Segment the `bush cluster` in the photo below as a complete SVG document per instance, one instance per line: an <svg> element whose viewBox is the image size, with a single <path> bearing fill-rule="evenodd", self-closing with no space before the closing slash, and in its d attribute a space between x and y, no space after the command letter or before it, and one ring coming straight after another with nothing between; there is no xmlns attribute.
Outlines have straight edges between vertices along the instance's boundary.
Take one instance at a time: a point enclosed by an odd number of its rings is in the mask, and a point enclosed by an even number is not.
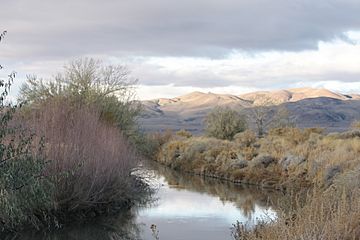
<svg viewBox="0 0 360 240"><path fill-rule="evenodd" d="M236 134L245 130L247 125L245 117L241 115L236 111L226 107L216 107L208 114L205 120L205 131L209 137L214 137L219 139L223 139L232 140L235 135Z"/></svg>
<svg viewBox="0 0 360 240"><path fill-rule="evenodd" d="M282 189L317 185L325 187L330 185L337 176L360 167L359 151L360 145L359 136L348 133L349 138L343 138L344 133L325 135L322 129L277 128L272 130L262 138L256 138L255 133L249 130L235 135L234 140L230 141L204 137L195 137L180 139L173 139L162 146L161 150L158 155L157 161L164 163L174 168L205 175L228 179L232 181L255 184L267 187L273 187Z"/></svg>
<svg viewBox="0 0 360 240"><path fill-rule="evenodd" d="M72 221L86 220L104 214L111 214L126 209L143 199L147 186L133 172L137 166L139 158L134 149L128 140L135 130L135 121L139 110L136 103L131 100L131 90L133 82L129 81L127 70L120 66L104 66L92 59L81 59L70 63L63 74L59 74L54 80L46 82L31 76L22 89L19 105L7 104L7 97L16 73L11 73L8 80L0 82L3 91L0 97L0 231L16 231L30 227L37 229L59 227ZM5 34L0 34L1 41Z"/></svg>

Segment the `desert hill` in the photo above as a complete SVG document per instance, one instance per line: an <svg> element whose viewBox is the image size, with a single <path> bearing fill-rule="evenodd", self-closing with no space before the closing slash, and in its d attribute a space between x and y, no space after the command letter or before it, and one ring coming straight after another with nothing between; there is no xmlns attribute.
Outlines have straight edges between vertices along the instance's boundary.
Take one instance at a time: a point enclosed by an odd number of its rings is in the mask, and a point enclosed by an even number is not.
<svg viewBox="0 0 360 240"><path fill-rule="evenodd" d="M256 105L262 105L268 103L275 104L279 104L289 102L294 102L299 101L305 99L314 98L325 97L342 100L346 100L353 99L353 96L348 95L344 95L332 92L326 89L302 88L297 88L295 89L284 90L272 91L267 91L257 92L241 95L240 96L241 98L252 101Z"/></svg>
<svg viewBox="0 0 360 240"><path fill-rule="evenodd" d="M264 106L268 106L269 111L275 111L279 107L285 107L289 112L294 122L300 127L323 127L330 131L344 131L355 120L360 119L360 95L346 95L333 92L326 89L308 88L298 88L293 89L270 91L263 91L237 95L222 94L195 92L174 98L168 99L164 98L145 101L142 102L145 110L143 115L140 119L140 124L145 131L160 131L166 129L178 130L185 129L197 133L203 132L203 121L207 113L216 106L226 106L249 115L249 109Z"/></svg>

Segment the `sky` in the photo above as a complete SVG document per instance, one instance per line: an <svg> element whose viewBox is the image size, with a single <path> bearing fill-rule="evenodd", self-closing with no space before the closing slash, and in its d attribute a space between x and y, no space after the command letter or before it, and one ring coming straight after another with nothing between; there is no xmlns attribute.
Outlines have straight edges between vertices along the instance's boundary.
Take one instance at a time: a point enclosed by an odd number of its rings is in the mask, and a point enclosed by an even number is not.
<svg viewBox="0 0 360 240"><path fill-rule="evenodd" d="M138 99L151 99L161 97L174 97L194 91L237 94L259 90L267 90L303 87L318 87L344 93L360 93L360 0L184 0L46 0L0 0L0 30L7 30L8 34L0 46L0 63L4 68L0 73L1 78L14 69L18 74L12 95L16 95L18 87L25 81L27 75L33 74L46 79L61 71L65 63L77 58L86 56L100 59L106 63L126 65L131 71L131 76L138 79Z"/></svg>

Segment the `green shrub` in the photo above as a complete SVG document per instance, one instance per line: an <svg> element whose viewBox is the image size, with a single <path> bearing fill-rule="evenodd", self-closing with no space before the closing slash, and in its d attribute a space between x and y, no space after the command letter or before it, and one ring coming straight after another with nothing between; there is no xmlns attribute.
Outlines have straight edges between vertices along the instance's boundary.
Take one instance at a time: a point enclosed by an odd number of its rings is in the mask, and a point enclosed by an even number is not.
<svg viewBox="0 0 360 240"><path fill-rule="evenodd" d="M14 72L9 75L8 81L0 81L0 86L3 90L0 96L0 230L13 230L25 225L31 225L37 228L43 224L44 217L43 212L49 213L54 206L52 200L54 189L51 180L46 171L47 164L44 157L43 144L43 140L36 141L33 134L14 120L14 115L20 106L16 105L6 104L7 97L12 83L15 77ZM51 221L52 217L47 215L48 220ZM0 42L4 35L0 34Z"/></svg>
<svg viewBox="0 0 360 240"><path fill-rule="evenodd" d="M217 138L222 139L232 140L235 135L236 134L245 130L247 125L246 122L245 117L241 115L236 111L226 107L226 108L221 107L217 107L209 113L206 118L205 123L205 130L208 136Z"/></svg>

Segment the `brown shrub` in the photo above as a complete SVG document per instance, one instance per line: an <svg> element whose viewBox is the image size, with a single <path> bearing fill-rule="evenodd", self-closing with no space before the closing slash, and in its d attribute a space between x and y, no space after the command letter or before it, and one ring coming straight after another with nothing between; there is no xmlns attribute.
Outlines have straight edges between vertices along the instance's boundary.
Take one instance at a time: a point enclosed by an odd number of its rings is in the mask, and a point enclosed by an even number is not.
<svg viewBox="0 0 360 240"><path fill-rule="evenodd" d="M164 132L158 132L146 134L141 134L137 144L136 145L138 152L139 152L145 157L149 159L156 160L158 157L159 152L162 146L169 141L174 138L173 132L171 130L167 130Z"/></svg>
<svg viewBox="0 0 360 240"><path fill-rule="evenodd" d="M176 132L176 135L180 137L188 138L192 137L192 134L190 132L183 129L181 130Z"/></svg>
<svg viewBox="0 0 360 240"><path fill-rule="evenodd" d="M256 142L256 135L253 131L249 130L246 130L246 131L239 133L237 133L234 137L234 141L240 145L242 147L249 147Z"/></svg>
<svg viewBox="0 0 360 240"><path fill-rule="evenodd" d="M233 172L241 167L237 164L240 159L249 161L246 171L239 175L247 175L243 178L249 182L261 184L261 180L272 181L272 185L276 185L275 187L286 188L316 186L328 187L339 176L360 166L360 140L356 137L343 139L335 138L331 135L327 135L321 134L322 129L305 129L283 128L281 129L272 129L269 134L263 138L254 140L250 137L243 137L248 135L252 136L251 132L245 132L237 135L234 141L221 140L203 137L193 137L185 139L177 139L169 142L161 148L159 161L176 168L192 172L195 169L211 169L212 174L225 176L229 176L229 179L234 179ZM332 178L326 169L331 169L337 166L341 166L342 171ZM244 140L245 144L239 144ZM268 156L263 160L263 156ZM198 165L203 163L203 167Z"/></svg>
<svg viewBox="0 0 360 240"><path fill-rule="evenodd" d="M88 106L76 106L72 105L64 99L46 101L39 109L32 112L28 123L40 137L42 134L45 138L46 157L49 161L48 173L54 177L56 191L55 195L57 210L63 214L80 213L85 215L90 212L100 213L109 210L114 205L125 205L135 198L136 190L131 172L138 162L138 158L118 129L111 125L107 125L100 121L100 115L96 110Z"/></svg>

